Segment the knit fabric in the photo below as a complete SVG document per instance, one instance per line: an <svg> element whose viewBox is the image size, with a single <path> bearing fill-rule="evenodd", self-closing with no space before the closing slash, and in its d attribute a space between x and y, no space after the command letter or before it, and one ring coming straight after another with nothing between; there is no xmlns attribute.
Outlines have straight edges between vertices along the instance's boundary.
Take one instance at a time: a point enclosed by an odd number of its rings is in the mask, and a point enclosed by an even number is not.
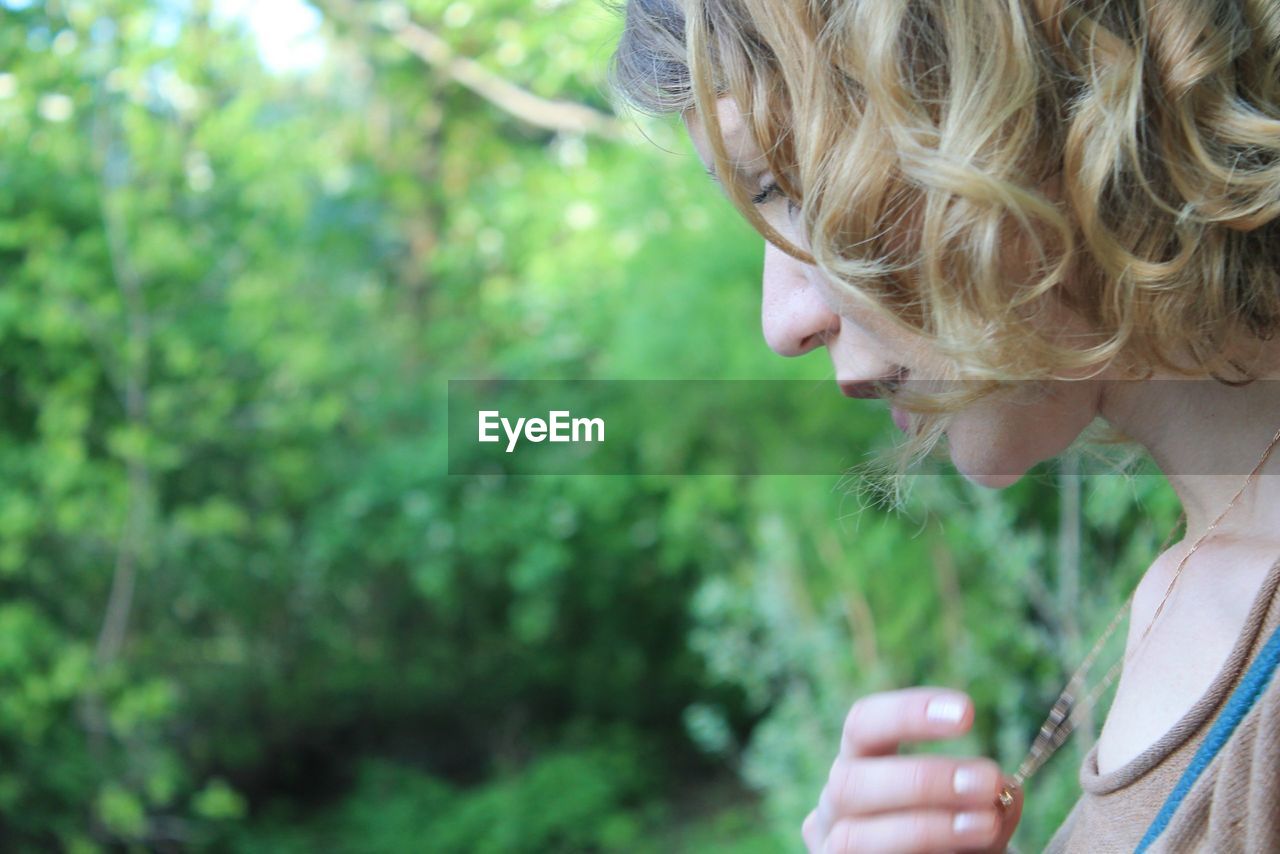
<svg viewBox="0 0 1280 854"><path fill-rule="evenodd" d="M1084 758L1079 774L1083 794L1045 849L1052 854L1134 852L1201 747L1219 714L1280 622L1280 562L1276 562L1265 577L1230 655L1204 694L1170 730L1134 760L1107 774L1098 773L1096 744ZM1279 673L1264 686L1255 703L1234 728L1215 757L1199 773L1146 852L1280 852L1280 677Z"/></svg>

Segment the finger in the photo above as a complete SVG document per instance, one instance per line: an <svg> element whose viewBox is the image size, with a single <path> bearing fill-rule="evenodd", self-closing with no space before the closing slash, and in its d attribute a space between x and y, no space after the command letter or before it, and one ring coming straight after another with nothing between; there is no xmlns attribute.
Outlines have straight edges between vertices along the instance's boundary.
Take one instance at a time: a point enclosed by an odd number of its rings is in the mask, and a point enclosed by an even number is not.
<svg viewBox="0 0 1280 854"><path fill-rule="evenodd" d="M842 736L841 752L849 758L887 755L895 752L901 743L955 737L967 731L973 722L973 706L966 694L949 689L924 687L885 692L869 695L855 702L847 715Z"/></svg>
<svg viewBox="0 0 1280 854"><path fill-rule="evenodd" d="M961 759L939 756L892 756L851 760L840 757L833 763L823 795L834 817L853 817L900 810L942 808L956 810L968 808L988 809L992 806L1002 784L1002 775L996 763L988 759Z"/></svg>
<svg viewBox="0 0 1280 854"><path fill-rule="evenodd" d="M1001 826L991 850L997 852L1006 852L1009 841L1015 832L1021 816L1023 807L1023 790L1019 787L1013 786L1012 781L1006 778L1002 782L1010 787L1010 791L1013 796L1013 801L1008 807L1002 807L997 810Z"/></svg>
<svg viewBox="0 0 1280 854"><path fill-rule="evenodd" d="M878 854L883 851L898 854L923 854L940 851L975 851L991 848L1001 825L994 809L954 812L942 810L902 812L842 820L836 823L821 849L824 854Z"/></svg>
<svg viewBox="0 0 1280 854"><path fill-rule="evenodd" d="M802 825L802 837L809 854L818 854L822 847L822 835L820 831L819 820L816 811L811 811L805 819Z"/></svg>

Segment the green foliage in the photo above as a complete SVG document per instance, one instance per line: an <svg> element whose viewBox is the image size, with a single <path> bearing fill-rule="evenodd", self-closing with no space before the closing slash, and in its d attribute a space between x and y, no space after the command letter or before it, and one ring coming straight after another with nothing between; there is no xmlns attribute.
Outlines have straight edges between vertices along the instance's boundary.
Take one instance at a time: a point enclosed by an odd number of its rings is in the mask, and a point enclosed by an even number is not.
<svg viewBox="0 0 1280 854"><path fill-rule="evenodd" d="M760 792L778 846L794 847L801 821L815 804L837 749L844 717L855 698L870 692L919 684L947 685L970 693L979 715L967 738L917 749L993 757L1012 772L1066 680L1113 615L1175 521L1177 505L1163 480L1112 473L1082 479L1082 559L1077 567L1060 563L1048 533L1067 536L1056 518L1065 508L1064 475L1045 467L1006 493L995 494L951 477L919 478L903 512L889 515L868 507L855 514L856 531L835 524L835 500L812 479L770 479L751 499L759 503L757 543L740 572L707 579L692 602L699 621L691 640L718 677L741 685L751 707L764 713L746 742L726 751L715 736L709 740L715 752L737 754L744 778ZM1077 770L1089 743L1079 734L1034 780L1015 843L1022 850L1040 850L1079 796ZM708 730L706 710L691 721L695 736Z"/></svg>
<svg viewBox="0 0 1280 854"><path fill-rule="evenodd" d="M406 15L438 32L458 53L533 93L606 108L602 72L619 22L596 2L432 1L392 4L319 3L329 57L320 69L268 74L247 34L198 1L0 2L0 753L0 827L15 850L402 850L430 837L433 850L791 851L837 744L840 718L859 693L918 682L947 682L974 693L980 722L963 748L1015 764L1063 676L1153 552L1176 508L1162 484L1099 477L1083 491L1084 540L1075 601L1066 601L1054 561L1062 489L1041 479L994 497L947 478L925 479L908 516L856 510L827 477L451 478L446 471L445 382L461 377L830 379L823 358L779 361L758 341L759 244L705 178L675 122L643 121L629 140L609 141L529 127L411 55L385 29ZM1021 840L1043 841L1075 794L1065 757L1028 808ZM646 447L655 459L694 460L705 423L690 416ZM854 404L838 428L854 450L884 442L884 413ZM817 408L794 413L797 430L823 418Z"/></svg>
<svg viewBox="0 0 1280 854"><path fill-rule="evenodd" d="M288 828L295 821L276 819L282 827L260 826L236 845L241 852L301 852L332 848L335 839L341 850L356 853L400 850L408 840L429 840L433 852L539 852L555 850L635 850L645 842L647 831L662 824L662 805L656 799L654 774L638 745L606 738L591 747L558 749L543 753L525 767L497 774L489 783L463 790L422 772L380 759L362 764L354 788L337 809L305 823L304 830Z"/></svg>

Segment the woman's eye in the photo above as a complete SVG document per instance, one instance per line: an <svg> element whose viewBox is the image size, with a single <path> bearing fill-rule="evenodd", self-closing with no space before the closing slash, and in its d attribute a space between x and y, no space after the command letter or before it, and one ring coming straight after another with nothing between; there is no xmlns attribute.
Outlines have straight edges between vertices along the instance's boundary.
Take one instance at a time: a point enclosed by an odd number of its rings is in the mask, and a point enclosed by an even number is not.
<svg viewBox="0 0 1280 854"><path fill-rule="evenodd" d="M779 185L775 182L771 182L752 198L753 205L762 205L767 203L777 197L781 196L781 191ZM794 215L800 208L791 199L786 198L788 216Z"/></svg>
<svg viewBox="0 0 1280 854"><path fill-rule="evenodd" d="M780 186L775 182L770 182L759 192L751 199L754 205L762 205L773 199L776 196L780 194Z"/></svg>

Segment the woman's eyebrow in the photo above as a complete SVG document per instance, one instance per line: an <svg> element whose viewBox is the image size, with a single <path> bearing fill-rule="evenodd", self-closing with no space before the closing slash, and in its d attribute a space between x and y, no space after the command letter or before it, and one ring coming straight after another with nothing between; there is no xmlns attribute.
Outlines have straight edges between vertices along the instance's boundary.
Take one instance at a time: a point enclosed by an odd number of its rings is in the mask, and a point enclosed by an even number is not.
<svg viewBox="0 0 1280 854"><path fill-rule="evenodd" d="M720 178L713 167L706 167L705 171L709 178L718 185L723 184ZM753 180L758 178L763 175L766 170L762 170L749 174L743 174L742 177L749 183Z"/></svg>

